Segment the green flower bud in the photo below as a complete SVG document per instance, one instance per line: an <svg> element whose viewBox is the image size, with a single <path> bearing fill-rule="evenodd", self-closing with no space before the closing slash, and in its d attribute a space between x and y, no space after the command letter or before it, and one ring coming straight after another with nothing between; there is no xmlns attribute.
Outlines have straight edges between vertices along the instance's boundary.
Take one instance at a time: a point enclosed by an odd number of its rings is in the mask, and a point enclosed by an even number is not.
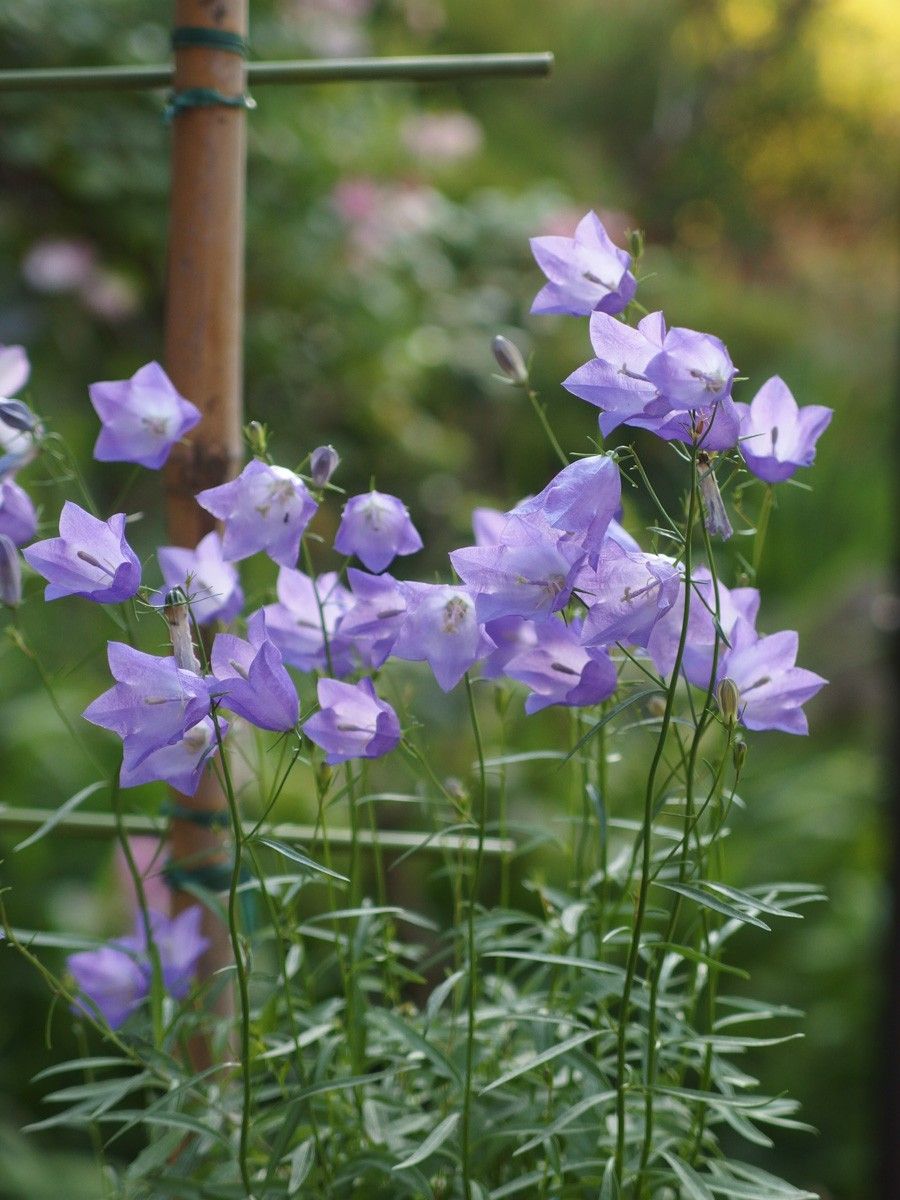
<svg viewBox="0 0 900 1200"><path fill-rule="evenodd" d="M264 458L267 452L268 433L266 426L253 419L245 428L244 433L250 449L255 457Z"/></svg>
<svg viewBox="0 0 900 1200"><path fill-rule="evenodd" d="M518 348L508 339L500 334L492 339L492 351L496 361L502 372L511 383L517 386L524 387L528 385L529 379L528 371L522 355Z"/></svg>
<svg viewBox="0 0 900 1200"><path fill-rule="evenodd" d="M735 771L738 775L741 773L746 757L748 747L746 742L743 739L739 738L735 740L733 748L733 763Z"/></svg>
<svg viewBox="0 0 900 1200"><path fill-rule="evenodd" d="M726 676L718 684L716 690L716 699L723 719L726 725L732 725L736 722L740 701L740 695L737 685L731 679Z"/></svg>

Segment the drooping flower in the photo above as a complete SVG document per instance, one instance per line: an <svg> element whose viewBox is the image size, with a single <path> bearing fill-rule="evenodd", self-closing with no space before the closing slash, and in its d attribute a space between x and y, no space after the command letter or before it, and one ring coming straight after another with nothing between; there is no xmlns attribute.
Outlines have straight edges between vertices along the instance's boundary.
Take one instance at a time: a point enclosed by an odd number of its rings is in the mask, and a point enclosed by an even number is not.
<svg viewBox="0 0 900 1200"><path fill-rule="evenodd" d="M389 704L378 697L370 678L365 678L355 685L332 679L323 678L318 681L317 690L320 709L302 724L308 738L326 751L326 762L334 765L356 758L376 758L387 754L397 746L401 736L398 716Z"/></svg>
<svg viewBox="0 0 900 1200"><path fill-rule="evenodd" d="M532 648L537 644L539 629L543 626L520 616L510 616L497 618L486 623L485 632L495 644L496 648L488 654L481 667L483 677L487 679L495 679L505 674L506 665L516 655Z"/></svg>
<svg viewBox="0 0 900 1200"><path fill-rule="evenodd" d="M167 591L176 588L181 588L189 600L191 613L198 624L206 624L215 620L230 621L241 611L244 599L237 570L223 555L222 541L217 531L212 531L202 539L194 550L174 546L160 547L157 555ZM161 596L155 599L161 604Z"/></svg>
<svg viewBox="0 0 900 1200"><path fill-rule="evenodd" d="M329 670L332 674L343 675L354 669L349 648L337 633L338 620L352 605L352 594L341 584L337 573L329 572L318 576L314 581L305 573L283 566L279 571L276 588L278 602L264 607L268 636L280 650L285 662L304 671Z"/></svg>
<svg viewBox="0 0 900 1200"><path fill-rule="evenodd" d="M802 735L808 733L808 723L801 706L819 692L827 681L815 673L795 666L798 647L798 634L793 630L760 637L740 620L733 634L733 645L723 656L719 673L719 680L729 679L736 688L738 695L738 719L748 730L775 730Z"/></svg>
<svg viewBox="0 0 900 1200"><path fill-rule="evenodd" d="M14 543L6 534L0 533L0 602L9 607L15 608L21 603L22 593L21 566L19 552Z"/></svg>
<svg viewBox="0 0 900 1200"><path fill-rule="evenodd" d="M329 482L340 463L340 457L334 448L330 444L317 447L310 455L310 477L316 487L322 488Z"/></svg>
<svg viewBox="0 0 900 1200"><path fill-rule="evenodd" d="M539 494L517 505L512 515L540 515L552 528L571 534L590 555L598 552L605 538L611 521L619 510L621 503L621 482L618 466L612 458L606 455L594 455L577 460L559 472Z"/></svg>
<svg viewBox="0 0 900 1200"><path fill-rule="evenodd" d="M59 521L60 536L35 543L22 552L29 565L46 579L45 599L49 601L66 596L74 595L102 603L118 603L133 597L140 586L141 570L139 561L125 538L125 514L115 514L106 521L100 520L70 501L66 500Z"/></svg>
<svg viewBox="0 0 900 1200"><path fill-rule="evenodd" d="M99 461L118 461L131 462L153 469L160 469L168 458L174 444L199 423L202 415L197 408L178 393L161 366L154 361L138 370L129 380L100 382L92 384L89 389L90 400L103 425L94 449L94 457Z"/></svg>
<svg viewBox="0 0 900 1200"><path fill-rule="evenodd" d="M11 479L0 480L0 533L6 534L18 547L34 538L37 528L37 517L31 499L25 491Z"/></svg>
<svg viewBox="0 0 900 1200"><path fill-rule="evenodd" d="M741 420L740 447L747 466L755 476L769 483L778 483L790 478L798 468L811 466L815 458L816 442L832 420L833 409L818 405L798 406L790 390L780 377L774 376L763 384L750 404L736 404Z"/></svg>
<svg viewBox="0 0 900 1200"><path fill-rule="evenodd" d="M406 506L396 497L374 491L353 497L345 504L341 523L334 541L334 548L341 554L357 556L370 571L378 573L385 569L397 555L408 555L422 549L422 539L412 523Z"/></svg>
<svg viewBox="0 0 900 1200"><path fill-rule="evenodd" d="M534 619L559 610L568 602L577 568L585 558L585 552L577 542L561 536L539 512L522 515L512 515L504 528L501 543L496 545L469 547L451 552L450 558L455 570L476 598L477 616L481 623L503 616L517 615Z"/></svg>
<svg viewBox="0 0 900 1200"><path fill-rule="evenodd" d="M494 642L485 634L482 624L477 620L475 602L469 589L462 586L420 583L406 583L407 613L392 651L393 657L413 661L427 661L443 691L450 691L475 662L484 657L494 648Z"/></svg>
<svg viewBox="0 0 900 1200"><path fill-rule="evenodd" d="M530 243L535 260L549 281L535 298L530 311L535 314L553 314L586 315L595 310L615 315L625 309L636 293L636 281L630 270L632 256L614 245L597 215L591 210L577 225L574 237L548 236L531 238Z"/></svg>
<svg viewBox="0 0 900 1200"><path fill-rule="evenodd" d="M318 507L301 479L289 470L254 459L246 466L237 479L199 493L196 498L201 507L225 523L223 542L223 557L230 561L240 560L264 550L276 563L293 568L297 562L302 535Z"/></svg>
<svg viewBox="0 0 900 1200"><path fill-rule="evenodd" d="M580 641L580 622L574 621L568 626L557 617L536 626L536 645L519 652L508 661L505 668L506 675L527 685L532 690L525 703L526 712L531 714L551 705L579 707L597 704L608 698L616 690L618 674L606 650L586 647Z"/></svg>
<svg viewBox="0 0 900 1200"><path fill-rule="evenodd" d="M678 596L680 575L676 566L664 556L630 552L612 539L607 539L599 555L596 567L583 567L575 582L575 591L588 607L582 637L584 644L605 646L620 641L635 645L645 646L656 624L672 607Z"/></svg>
<svg viewBox="0 0 900 1200"><path fill-rule="evenodd" d="M83 714L89 722L114 732L123 739L128 758L128 770L132 771L155 751L180 741L186 733L206 717L210 706L208 686L204 680L191 672L178 667L173 657L163 658L144 653L122 643L110 642L108 646L109 667L116 684L91 703Z"/></svg>
<svg viewBox="0 0 900 1200"><path fill-rule="evenodd" d="M211 718L206 717L186 730L176 741L152 750L145 756L141 750L141 740L135 737L124 740L120 787L129 788L152 782L165 782L184 795L195 795L208 760L217 752L218 744L215 725ZM228 729L228 721L218 718L219 736L224 737Z"/></svg>
<svg viewBox="0 0 900 1200"><path fill-rule="evenodd" d="M27 353L22 345L1 345L0 350L0 397L8 398L16 396L19 391L26 383L30 375L30 365Z"/></svg>
<svg viewBox="0 0 900 1200"><path fill-rule="evenodd" d="M372 669L378 669L389 657L406 614L406 596L403 586L387 573L372 575L350 567L347 574L353 595L353 603L339 619L337 630L341 645L350 648L364 665Z"/></svg>
<svg viewBox="0 0 900 1200"><path fill-rule="evenodd" d="M497 545L502 539L502 533L511 514L485 507L476 507L472 513L472 525L476 546L484 546Z"/></svg>
<svg viewBox="0 0 900 1200"><path fill-rule="evenodd" d="M148 998L151 989L152 969L143 917L137 913L134 933L93 950L81 952L67 957L67 967L84 999L76 999L73 1010L93 1014L93 1007L84 1001L91 1001L102 1014L110 1028L116 1029ZM186 995L200 959L210 943L201 933L202 911L199 906L192 906L171 919L158 912L150 912L151 933L158 953L164 986L178 1000Z"/></svg>
<svg viewBox="0 0 900 1200"><path fill-rule="evenodd" d="M673 327L666 333L660 352L647 363L644 373L673 410L704 410L730 395L732 383L737 371L723 342L717 337L680 327Z"/></svg>
<svg viewBox="0 0 900 1200"><path fill-rule="evenodd" d="M250 617L248 624L248 640L224 633L217 634L213 644L211 662L214 679L210 681L210 693L223 706L259 728L275 731L283 731L293 728L298 718L298 698L296 688L282 661L282 655L267 633L264 611L259 610Z"/></svg>

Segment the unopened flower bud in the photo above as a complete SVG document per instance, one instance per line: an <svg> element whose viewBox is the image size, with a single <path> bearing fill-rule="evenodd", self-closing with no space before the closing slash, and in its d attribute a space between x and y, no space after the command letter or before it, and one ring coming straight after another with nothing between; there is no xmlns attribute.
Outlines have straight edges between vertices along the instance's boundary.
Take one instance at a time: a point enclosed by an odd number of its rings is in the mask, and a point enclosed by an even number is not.
<svg viewBox="0 0 900 1200"><path fill-rule="evenodd" d="M34 413L21 401L14 399L0 399L0 422L16 430L24 432L31 432L37 427L37 419Z"/></svg>
<svg viewBox="0 0 900 1200"><path fill-rule="evenodd" d="M716 690L716 699L724 721L728 725L732 725L736 721L740 702L740 692L734 681L726 676L718 684Z"/></svg>
<svg viewBox="0 0 900 1200"><path fill-rule="evenodd" d="M253 419L245 428L245 436L252 453L257 457L265 457L267 450L268 432L265 425Z"/></svg>
<svg viewBox="0 0 900 1200"><path fill-rule="evenodd" d="M316 772L317 787L320 795L324 796L328 789L333 775L333 769L327 762L323 761L319 765Z"/></svg>
<svg viewBox="0 0 900 1200"><path fill-rule="evenodd" d="M6 534L0 534L0 600L9 607L14 608L21 604L22 594L21 569L19 553L13 541Z"/></svg>
<svg viewBox="0 0 900 1200"><path fill-rule="evenodd" d="M735 772L739 775L743 767L747 752L747 744L743 739L739 738L735 740L733 748L733 763Z"/></svg>
<svg viewBox="0 0 900 1200"><path fill-rule="evenodd" d="M318 487L324 487L331 479L340 462L340 457L331 445L324 445L315 449L310 456L310 476L314 484Z"/></svg>
<svg viewBox="0 0 900 1200"><path fill-rule="evenodd" d="M524 387L528 385L529 379L528 371L523 356L515 344L502 335L496 335L492 341L492 351L496 361L501 370L510 382L517 386Z"/></svg>
<svg viewBox="0 0 900 1200"><path fill-rule="evenodd" d="M655 695L650 697L647 703L647 708L650 715L657 718L661 718L664 714L665 710L665 699L659 695Z"/></svg>
<svg viewBox="0 0 900 1200"><path fill-rule="evenodd" d="M635 263L642 257L644 250L644 234L642 230L630 230L628 236L629 250Z"/></svg>
<svg viewBox="0 0 900 1200"><path fill-rule="evenodd" d="M699 474L698 478L704 513L704 523L708 533L712 536L719 536L726 541L732 536L733 532L709 456L706 452L701 452L698 456Z"/></svg>

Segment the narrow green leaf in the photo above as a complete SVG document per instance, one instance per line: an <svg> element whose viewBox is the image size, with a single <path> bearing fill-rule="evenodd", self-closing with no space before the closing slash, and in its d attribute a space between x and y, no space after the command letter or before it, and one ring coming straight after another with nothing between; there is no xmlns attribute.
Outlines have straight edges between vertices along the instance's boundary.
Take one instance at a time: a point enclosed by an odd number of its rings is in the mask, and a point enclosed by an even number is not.
<svg viewBox="0 0 900 1200"><path fill-rule="evenodd" d="M619 1200L619 1187L615 1169L615 1158L610 1158L605 1167L599 1196L599 1200Z"/></svg>
<svg viewBox="0 0 900 1200"><path fill-rule="evenodd" d="M557 1134L586 1112L595 1107L611 1100L616 1096L616 1091L606 1091L599 1093L595 1093L587 1097L570 1108L539 1134L517 1148L513 1157L526 1153L551 1137Z"/></svg>
<svg viewBox="0 0 900 1200"><path fill-rule="evenodd" d="M51 811L48 817L40 827L13 848L15 852L22 851L39 841L80 804L99 790L107 786L107 781L99 781L89 785L71 797L58 808Z"/></svg>
<svg viewBox="0 0 900 1200"><path fill-rule="evenodd" d="M483 956L489 958L498 958L536 962L551 965L573 967L583 971L624 976L624 969L618 966L573 956L520 951L487 951Z"/></svg>
<svg viewBox="0 0 900 1200"><path fill-rule="evenodd" d="M424 1038L415 1030L394 1013L386 1009L371 1009L367 1015L370 1022L395 1035L407 1044L413 1051L422 1055L432 1063L440 1074L454 1082L461 1084L462 1080L458 1068L438 1047Z"/></svg>
<svg viewBox="0 0 900 1200"><path fill-rule="evenodd" d="M738 977L744 980L750 980L749 972L729 964L724 963L694 948L675 943L654 941L642 944L642 949L650 951L660 950L666 952L671 952L690 961L701 963L712 969Z"/></svg>
<svg viewBox="0 0 900 1200"><path fill-rule="evenodd" d="M695 1169L678 1157L664 1150L663 1156L670 1165L681 1183L685 1200L714 1200L713 1195L706 1183Z"/></svg>
<svg viewBox="0 0 900 1200"><path fill-rule="evenodd" d="M757 917L749 914L736 906L691 885L675 883L664 883L654 880L656 886L681 895L702 906L717 912L730 919L755 926L769 932L771 927Z"/></svg>
<svg viewBox="0 0 900 1200"><path fill-rule="evenodd" d="M802 914L782 907L751 894L718 882L706 881L704 886L715 892L732 900L740 906L751 907L768 914L795 919L803 919Z"/></svg>
<svg viewBox="0 0 900 1200"><path fill-rule="evenodd" d="M653 695L665 694L665 690L658 687L649 687L634 693L622 700L611 709L582 736L569 753L565 757L564 761L568 761L604 726L629 707Z"/></svg>
<svg viewBox="0 0 900 1200"><path fill-rule="evenodd" d="M287 1191L289 1197L296 1196L309 1174L313 1163L314 1155L314 1141L310 1138L299 1145L290 1155L291 1169Z"/></svg>
<svg viewBox="0 0 900 1200"><path fill-rule="evenodd" d="M505 1073L481 1090L480 1094L483 1095L569 1052L599 1035L600 1030L591 1030L577 1034L529 1059L519 1066Z"/></svg>
<svg viewBox="0 0 900 1200"><path fill-rule="evenodd" d="M393 1170L398 1171L417 1165L432 1155L451 1135L455 1129L460 1117L459 1112L454 1112L440 1122L409 1157L394 1166Z"/></svg>
<svg viewBox="0 0 900 1200"><path fill-rule="evenodd" d="M313 860L306 855L292 847L275 839L267 837L259 837L255 840L285 857L313 871L349 884L350 880L345 876Z"/></svg>

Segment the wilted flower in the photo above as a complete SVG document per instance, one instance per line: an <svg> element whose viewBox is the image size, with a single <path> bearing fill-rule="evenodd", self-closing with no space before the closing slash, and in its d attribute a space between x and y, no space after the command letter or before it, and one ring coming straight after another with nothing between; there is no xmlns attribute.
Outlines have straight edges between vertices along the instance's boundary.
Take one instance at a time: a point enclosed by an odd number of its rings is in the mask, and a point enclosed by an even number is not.
<svg viewBox="0 0 900 1200"><path fill-rule="evenodd" d="M440 687L445 691L451 690L474 663L485 656L495 647L476 617L475 601L467 587L421 583L405 583L404 588L407 598L408 611L392 651L394 658L428 662Z"/></svg>
<svg viewBox="0 0 900 1200"><path fill-rule="evenodd" d="M736 404L741 418L740 441L741 451L749 469L758 477L769 483L781 482L792 476L798 468L810 466L814 462L816 442L832 420L833 410L824 406L810 405L799 408L790 390L780 377L774 376L763 384L749 405Z"/></svg>
<svg viewBox="0 0 900 1200"><path fill-rule="evenodd" d="M630 270L631 256L613 244L600 220L594 212L589 212L578 224L573 238L554 236L530 238L531 249L537 263L549 281L537 295L530 311L536 314L553 314L586 315L596 310L616 315L628 306L636 291L636 281Z"/></svg>
<svg viewBox="0 0 900 1200"><path fill-rule="evenodd" d="M291 677L283 665L281 653L267 635L264 611L258 610L248 621L248 641L223 632L217 635L212 648L211 663L214 680L210 680L210 691L220 704L260 728L276 731L288 730L296 724L298 717L298 696Z"/></svg>
<svg viewBox="0 0 900 1200"><path fill-rule="evenodd" d="M21 602L22 594L21 567L18 550L11 538L4 533L0 533L0 601L8 607L17 607Z"/></svg>
<svg viewBox="0 0 900 1200"><path fill-rule="evenodd" d="M408 555L422 549L422 539L411 522L407 508L399 498L373 490L367 493L353 497L345 504L341 523L334 541L334 548L341 554L357 556L370 571L378 573L385 569L397 555Z"/></svg>
<svg viewBox="0 0 900 1200"><path fill-rule="evenodd" d="M11 479L0 480L0 532L9 537L18 547L34 538L37 528L37 517L31 499L25 491Z"/></svg>
<svg viewBox="0 0 900 1200"><path fill-rule="evenodd" d="M376 758L388 753L396 747L400 739L400 727L396 712L389 704L378 697L370 678L365 678L355 685L324 678L319 680L317 690L320 709L304 722L303 729L309 739L326 751L326 760L331 766L356 758Z"/></svg>
<svg viewBox="0 0 900 1200"><path fill-rule="evenodd" d="M23 402L15 399L0 399L0 423L13 430L20 432L30 433L35 430L38 424L37 417Z"/></svg>
<svg viewBox="0 0 900 1200"><path fill-rule="evenodd" d="M339 619L352 605L352 597L334 572L322 574L314 581L304 573L292 568L282 567L278 575L276 589L278 602L264 607L268 636L280 650L286 662L306 672L325 668L338 675L347 674L354 667L349 651L336 632Z"/></svg>
<svg viewBox="0 0 900 1200"><path fill-rule="evenodd" d="M712 536L718 536L726 541L734 534L709 455L705 451L698 454L698 481L704 514L704 522L707 532Z"/></svg>
<svg viewBox="0 0 900 1200"><path fill-rule="evenodd" d="M309 522L317 510L317 506L302 480L290 470L253 459L236 480L199 492L196 498L200 506L225 523L223 543L223 557L230 561L243 559L259 551L266 551L275 562L288 567L296 566L301 538Z"/></svg>
<svg viewBox="0 0 900 1200"><path fill-rule="evenodd" d="M586 648L579 639L580 623L574 622L568 626L557 618L536 626L536 644L514 655L506 664L504 674L527 685L532 690L525 703L525 711L530 714L552 705L587 706L598 704L613 694L617 685L617 670L605 650Z"/></svg>
<svg viewBox="0 0 900 1200"><path fill-rule="evenodd" d="M160 365L154 361L138 370L130 380L100 382L92 384L89 389L90 400L103 425L94 449L94 457L99 461L122 461L136 463L152 469L160 469L168 458L173 445L199 423L202 413L179 394Z"/></svg>
<svg viewBox="0 0 900 1200"><path fill-rule="evenodd" d="M244 600L238 574L233 565L224 559L221 537L213 530L202 539L194 550L172 546L159 548L157 555L167 590L181 588L189 599L192 616L198 624L206 624L218 619L224 622L232 620L241 610ZM155 602L160 603L163 599L158 593Z"/></svg>
<svg viewBox="0 0 900 1200"><path fill-rule="evenodd" d="M60 537L37 542L23 551L24 557L31 567L48 580L44 595L47 601L70 595L75 595L101 603L116 603L134 597L140 584L141 570L139 561L125 538L125 514L115 514L105 522L88 513L73 502L66 500L59 521Z"/></svg>
<svg viewBox="0 0 900 1200"><path fill-rule="evenodd" d="M321 488L329 483L340 462L340 457L331 445L322 445L313 450L310 456L310 476L315 486Z"/></svg>

